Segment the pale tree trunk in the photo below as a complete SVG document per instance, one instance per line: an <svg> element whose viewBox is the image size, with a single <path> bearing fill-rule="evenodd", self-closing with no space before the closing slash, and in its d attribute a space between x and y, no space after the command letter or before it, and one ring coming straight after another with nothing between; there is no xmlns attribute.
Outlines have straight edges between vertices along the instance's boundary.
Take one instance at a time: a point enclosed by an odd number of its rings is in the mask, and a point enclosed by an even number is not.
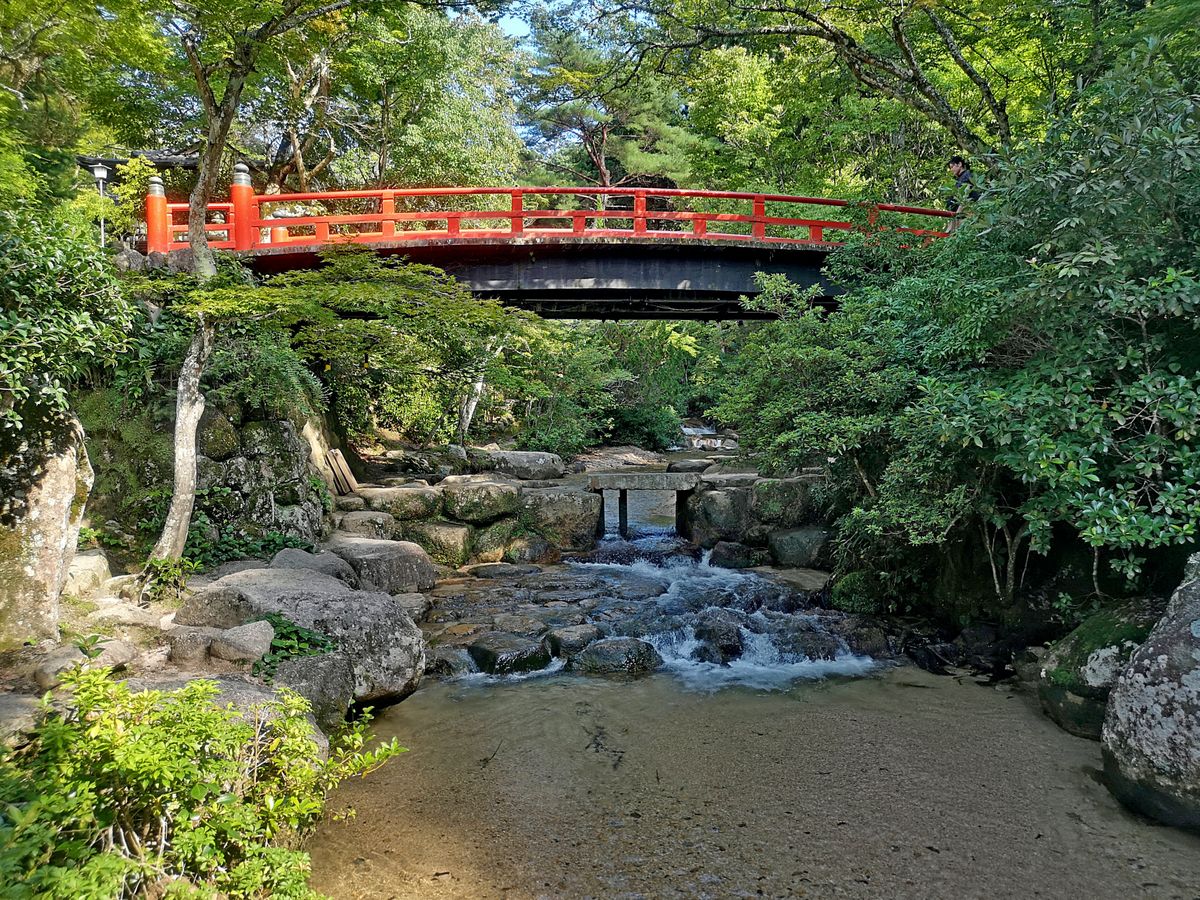
<svg viewBox="0 0 1200 900"><path fill-rule="evenodd" d="M479 403L485 386L485 374L481 371L460 404L457 432L459 444L465 447L470 426Z"/></svg>
<svg viewBox="0 0 1200 900"><path fill-rule="evenodd" d="M205 408L205 399L200 388L201 377L213 348L214 330L213 325L201 317L181 367L177 388L174 452L174 478L172 499L161 535L151 554L155 559L177 559L181 557L185 546L195 501L197 478L197 443L199 423Z"/></svg>
<svg viewBox="0 0 1200 900"><path fill-rule="evenodd" d="M486 384L486 361L460 404L457 433L459 444L465 447L468 434L478 405L482 397ZM499 345L493 353L490 342L485 351L485 357L489 361L499 355L503 350L503 345Z"/></svg>

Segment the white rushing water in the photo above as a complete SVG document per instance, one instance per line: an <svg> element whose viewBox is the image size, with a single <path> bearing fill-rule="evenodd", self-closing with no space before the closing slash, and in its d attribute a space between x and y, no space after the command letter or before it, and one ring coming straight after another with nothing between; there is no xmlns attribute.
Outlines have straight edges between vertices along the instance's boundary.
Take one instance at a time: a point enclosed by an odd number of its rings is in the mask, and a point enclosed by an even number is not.
<svg viewBox="0 0 1200 900"><path fill-rule="evenodd" d="M685 556L669 557L659 565L642 558L629 563L607 562L575 563L578 568L601 575L615 584L625 581L655 581L665 590L653 601L665 616L685 620L676 627L633 634L652 644L663 658L666 668L689 689L711 692L734 684L762 690L783 690L795 681L864 676L879 666L872 658L851 653L844 642L837 638L840 649L832 659L810 658L800 653L782 651L770 629L785 627L788 621L824 633L816 617L799 612L769 616L758 608L765 599L783 597L789 589L754 573L713 566L707 551L699 561ZM696 658L705 643L697 637L692 623L699 614L714 610L756 610L746 617L746 625L740 626L742 653L724 664ZM630 542L648 552L661 549L668 537L660 532ZM621 542L608 540L608 546L615 549Z"/></svg>

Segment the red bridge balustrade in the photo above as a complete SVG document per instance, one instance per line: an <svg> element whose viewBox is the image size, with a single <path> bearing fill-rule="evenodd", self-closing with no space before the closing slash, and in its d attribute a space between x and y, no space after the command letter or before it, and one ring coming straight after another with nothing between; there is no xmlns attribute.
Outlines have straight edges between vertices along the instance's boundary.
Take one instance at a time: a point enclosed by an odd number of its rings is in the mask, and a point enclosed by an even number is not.
<svg viewBox="0 0 1200 900"><path fill-rule="evenodd" d="M954 215L948 211L887 204L861 204L846 200L759 193L645 188L557 187L421 188L256 195L246 165L237 164L229 201L209 204L205 226L212 248L250 253L338 244L401 246L406 242L502 240L609 239L700 241L835 247L846 233L863 228L903 231L926 240L946 236L945 223ZM166 252L187 248L187 203L168 203L161 180L153 178L146 201L147 252ZM864 212L866 224L829 217L850 208Z"/></svg>

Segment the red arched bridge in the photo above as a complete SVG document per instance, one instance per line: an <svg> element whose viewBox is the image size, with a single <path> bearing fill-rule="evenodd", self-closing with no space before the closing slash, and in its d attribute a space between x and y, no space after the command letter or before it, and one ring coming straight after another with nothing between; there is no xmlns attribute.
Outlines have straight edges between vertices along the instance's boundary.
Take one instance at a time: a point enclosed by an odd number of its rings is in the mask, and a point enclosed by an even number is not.
<svg viewBox="0 0 1200 900"><path fill-rule="evenodd" d="M229 202L210 203L205 226L212 248L242 253L257 272L268 273L317 265L321 250L334 245L360 245L443 267L477 293L553 318L609 318L741 319L765 316L742 308L738 298L756 294L755 272L780 273L801 286L820 285L827 301L834 293L820 272L826 256L854 230L896 230L923 242L945 235L950 212L913 207L772 194L647 188L550 187L380 189L315 193L255 194L244 166L237 166ZM148 254L187 249L188 204L168 202L160 180L153 179L146 204Z"/></svg>

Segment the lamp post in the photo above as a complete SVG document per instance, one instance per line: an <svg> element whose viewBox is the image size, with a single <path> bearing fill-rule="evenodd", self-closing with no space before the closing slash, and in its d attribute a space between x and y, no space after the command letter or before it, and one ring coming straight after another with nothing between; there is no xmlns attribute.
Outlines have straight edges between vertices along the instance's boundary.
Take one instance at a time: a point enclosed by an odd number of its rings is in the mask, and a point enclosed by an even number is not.
<svg viewBox="0 0 1200 900"><path fill-rule="evenodd" d="M100 163L92 165L92 173L97 185L99 194L102 199L105 195L104 186L110 174L108 167ZM106 242L106 224L102 209L100 220L100 243L103 248Z"/></svg>

